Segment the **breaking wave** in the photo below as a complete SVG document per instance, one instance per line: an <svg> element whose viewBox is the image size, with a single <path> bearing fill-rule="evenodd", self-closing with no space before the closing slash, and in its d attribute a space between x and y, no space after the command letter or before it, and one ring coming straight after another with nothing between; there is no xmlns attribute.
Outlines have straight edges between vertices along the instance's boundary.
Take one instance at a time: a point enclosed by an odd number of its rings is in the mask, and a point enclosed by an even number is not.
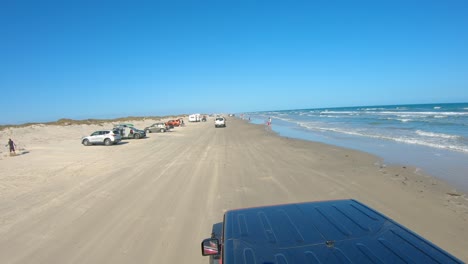
<svg viewBox="0 0 468 264"><path fill-rule="evenodd" d="M461 137L456 135L451 135L440 133L428 132L420 130L418 130L417 129L416 134L427 137L443 138L448 139L456 139Z"/></svg>
<svg viewBox="0 0 468 264"><path fill-rule="evenodd" d="M356 130L341 128L324 127L319 124L313 124L300 122L298 125L309 130L313 130L321 132L331 132L355 136L365 137L383 140L389 140L402 143L418 145L434 148L442 149L446 149L456 151L468 153L468 146L458 145L451 143L437 142L433 142L419 138L400 135L401 136L391 136L380 134L372 134L365 130ZM458 139L460 136L449 135L440 133L436 133L421 131L419 130L415 133L421 136L436 138L440 138L445 140L450 139Z"/></svg>

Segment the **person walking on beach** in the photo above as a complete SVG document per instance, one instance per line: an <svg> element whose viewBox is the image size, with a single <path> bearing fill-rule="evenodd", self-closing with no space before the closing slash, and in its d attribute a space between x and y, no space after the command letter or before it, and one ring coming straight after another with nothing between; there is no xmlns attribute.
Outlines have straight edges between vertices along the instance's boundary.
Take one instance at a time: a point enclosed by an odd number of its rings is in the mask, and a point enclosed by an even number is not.
<svg viewBox="0 0 468 264"><path fill-rule="evenodd" d="M270 129L271 129L271 116L266 122L267 127L265 128Z"/></svg>
<svg viewBox="0 0 468 264"><path fill-rule="evenodd" d="M13 153L16 155L15 149L16 145L11 139L11 137L8 142L7 146L9 146L10 152L10 154Z"/></svg>

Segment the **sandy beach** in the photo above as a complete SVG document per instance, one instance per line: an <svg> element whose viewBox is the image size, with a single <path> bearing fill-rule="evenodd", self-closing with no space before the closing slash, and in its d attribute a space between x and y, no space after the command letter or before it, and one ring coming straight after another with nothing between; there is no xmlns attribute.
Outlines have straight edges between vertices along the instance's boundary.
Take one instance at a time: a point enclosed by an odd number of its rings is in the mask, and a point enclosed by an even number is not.
<svg viewBox="0 0 468 264"><path fill-rule="evenodd" d="M423 174L419 169L407 166L386 166L379 158L365 153L318 143L280 137L262 125L249 124L243 120L227 117L227 128L215 128L211 117L208 122L190 123L166 133L153 133L141 140L126 140L115 146L82 146L79 139L97 130L111 128L113 124L56 126L50 125L35 125L19 128L8 128L0 132L0 142L5 145L11 136L19 148L17 156L10 156L7 148L2 147L0 155L0 263L205 263L209 261L199 253L201 240L210 236L212 224L222 221L223 213L230 209L284 203L352 198L364 203L402 224L464 261L468 263L468 203L466 194L457 192L450 185ZM132 121L139 128L143 128L159 120Z"/></svg>

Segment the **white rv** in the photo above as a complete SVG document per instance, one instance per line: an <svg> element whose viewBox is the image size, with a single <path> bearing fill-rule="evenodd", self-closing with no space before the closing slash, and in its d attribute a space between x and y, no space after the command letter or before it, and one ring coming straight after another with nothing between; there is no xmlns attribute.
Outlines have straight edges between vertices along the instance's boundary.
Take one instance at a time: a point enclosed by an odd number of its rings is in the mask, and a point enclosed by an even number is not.
<svg viewBox="0 0 468 264"><path fill-rule="evenodd" d="M193 114L188 116L190 117L188 118L189 122L200 122L201 120L201 115L199 114Z"/></svg>

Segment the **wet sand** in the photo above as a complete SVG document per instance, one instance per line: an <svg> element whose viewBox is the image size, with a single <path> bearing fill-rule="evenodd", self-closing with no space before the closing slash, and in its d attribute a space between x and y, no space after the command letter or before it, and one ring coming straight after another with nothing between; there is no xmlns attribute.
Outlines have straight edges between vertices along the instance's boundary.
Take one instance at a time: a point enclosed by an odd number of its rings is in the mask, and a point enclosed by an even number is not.
<svg viewBox="0 0 468 264"><path fill-rule="evenodd" d="M116 146L82 146L79 138L96 130L110 128L111 124L100 126L80 125L64 126L36 125L24 128L13 128L1 131L0 142L7 142L10 136L20 148L17 156L11 157L5 147L0 154L0 263L206 263L207 259L200 254L200 241L210 235L212 224L222 221L222 214L228 209L283 203L354 198L366 204L400 223L466 262L468 258L468 203L464 194L455 192L453 187L422 173L416 168L404 166L387 167L376 157L365 153L318 143L280 137L263 126L251 124L235 118L228 118L226 128L215 128L211 117L208 122L192 123L168 133L149 134L147 138L138 140L127 140ZM142 128L158 120L134 121L137 127Z"/></svg>

